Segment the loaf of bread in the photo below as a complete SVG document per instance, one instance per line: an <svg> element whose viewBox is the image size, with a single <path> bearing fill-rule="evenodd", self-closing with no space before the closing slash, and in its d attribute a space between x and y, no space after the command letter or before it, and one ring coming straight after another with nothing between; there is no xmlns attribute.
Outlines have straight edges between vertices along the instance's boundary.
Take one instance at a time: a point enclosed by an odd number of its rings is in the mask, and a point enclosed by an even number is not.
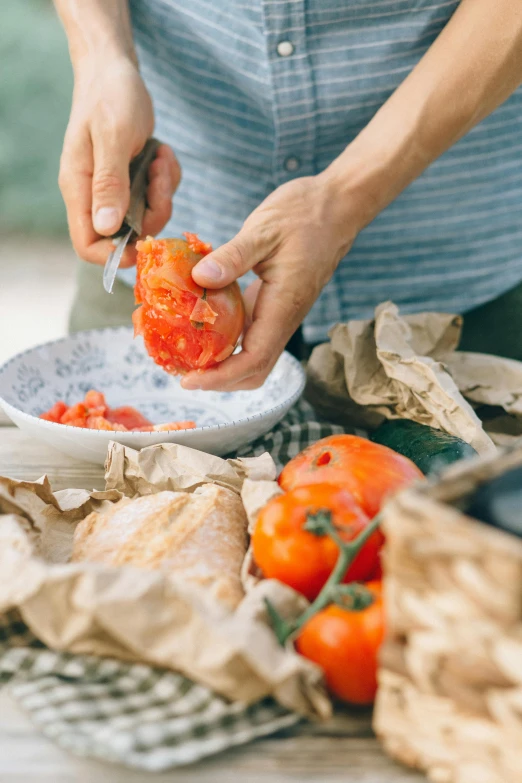
<svg viewBox="0 0 522 783"><path fill-rule="evenodd" d="M212 484L205 484L193 493L164 491L134 499L123 498L108 510L92 513L79 523L74 534L72 561L99 562L116 566L129 565L149 569L161 569L172 574L186 582L200 585L221 602L232 608L238 604L243 596L240 573L247 546L247 520L241 500L234 491Z"/></svg>

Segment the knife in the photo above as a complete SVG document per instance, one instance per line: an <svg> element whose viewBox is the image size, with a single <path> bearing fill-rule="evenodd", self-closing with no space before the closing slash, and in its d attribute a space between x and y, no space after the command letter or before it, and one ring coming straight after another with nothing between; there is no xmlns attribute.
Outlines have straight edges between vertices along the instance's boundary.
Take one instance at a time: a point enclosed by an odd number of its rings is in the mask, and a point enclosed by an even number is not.
<svg viewBox="0 0 522 783"><path fill-rule="evenodd" d="M156 156L157 150L161 143L152 137L146 143L142 151L131 161L129 170L130 182L130 198L129 207L121 227L111 238L116 244L108 257L104 268L103 279L104 290L108 293L112 293L113 286L123 253L130 239L139 237L142 229L142 222L146 207L146 192L148 181L148 168Z"/></svg>

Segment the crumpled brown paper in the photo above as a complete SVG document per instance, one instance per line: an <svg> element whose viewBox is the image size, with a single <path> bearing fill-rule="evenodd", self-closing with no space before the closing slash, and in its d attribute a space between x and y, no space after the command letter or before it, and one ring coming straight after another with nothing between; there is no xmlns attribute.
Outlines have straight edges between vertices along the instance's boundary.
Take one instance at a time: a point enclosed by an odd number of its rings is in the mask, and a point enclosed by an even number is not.
<svg viewBox="0 0 522 783"><path fill-rule="evenodd" d="M204 483L214 483L239 493L245 478L257 480L273 480L276 476L276 466L268 452L256 458L224 459L173 443L160 444L137 451L129 447L123 447L113 442L109 446L105 467L106 489L117 489L127 496L144 495L166 490L173 491L192 491Z"/></svg>
<svg viewBox="0 0 522 783"><path fill-rule="evenodd" d="M283 493L276 481L268 480L254 481L250 479L245 479L241 492L241 496L248 520L248 533L252 534L260 511L272 498ZM253 556L252 546L250 545L246 553L243 564L241 575L244 588L247 592L261 580L262 576L261 572L256 565Z"/></svg>
<svg viewBox="0 0 522 783"><path fill-rule="evenodd" d="M497 357L456 351L460 337L462 321L460 316L437 313L425 313L401 316L394 303L388 302L377 307L373 321L353 321L335 326L330 333L330 343L319 346L313 351L308 368L307 398L322 415L341 421L346 427L374 429L385 419L406 418L444 430L468 442L481 454L495 453L494 441L501 442L510 436L519 436L521 428L515 416L522 416L522 363ZM484 426L476 411L480 406L497 407L497 417L487 417ZM499 408L508 415L498 417Z"/></svg>
<svg viewBox="0 0 522 783"><path fill-rule="evenodd" d="M164 573L128 567L114 568L100 564L68 562L75 525L89 513L121 498L122 494L151 493L167 489L194 489L209 479L240 491L247 476L254 496L259 497L258 486L274 486L275 468L269 455L247 460L225 460L178 446L155 446L138 453L119 444L112 444L107 465L108 492L90 492L74 489L53 493L46 478L36 482L22 482L0 477L0 613L16 607L34 634L51 648L134 660L174 669L229 698L250 703L272 694L285 707L305 715L327 717L331 710L319 669L290 649L280 648L266 616L265 598L269 598L284 617L299 615L306 603L296 592L270 579L253 584L234 613L210 601L202 588L185 584Z"/></svg>

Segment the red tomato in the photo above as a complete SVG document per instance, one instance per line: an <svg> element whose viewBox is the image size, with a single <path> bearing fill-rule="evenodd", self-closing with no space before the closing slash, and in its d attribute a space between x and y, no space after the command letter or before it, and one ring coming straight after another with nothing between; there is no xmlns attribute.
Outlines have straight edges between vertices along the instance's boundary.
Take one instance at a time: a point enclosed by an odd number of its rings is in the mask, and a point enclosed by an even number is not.
<svg viewBox="0 0 522 783"><path fill-rule="evenodd" d="M283 490L288 490L298 486L310 485L318 483L330 483L345 487L350 492L368 515L372 517L379 511L386 497L423 476L422 472L407 458L386 447L363 438L351 435L334 435L323 439L308 447L288 463L280 474L279 483Z"/></svg>
<svg viewBox="0 0 522 783"><path fill-rule="evenodd" d="M152 422L151 422L137 410L131 406L122 406L124 407L109 409L106 415L107 420L112 423L124 426L126 429L131 430L138 429L143 427L152 426Z"/></svg>
<svg viewBox="0 0 522 783"><path fill-rule="evenodd" d="M184 232L184 236L186 240L188 245L193 252L201 255L202 256L206 255L212 252L212 248L211 244L203 242L196 234L188 232Z"/></svg>
<svg viewBox="0 0 522 783"><path fill-rule="evenodd" d="M193 421L180 421L154 425L154 431L160 432L165 431L177 431L187 429L194 429L198 425Z"/></svg>
<svg viewBox="0 0 522 783"><path fill-rule="evenodd" d="M89 411L90 415L94 415L105 416L108 408L104 394L95 390L91 390L86 393L84 400L84 404Z"/></svg>
<svg viewBox="0 0 522 783"><path fill-rule="evenodd" d="M213 367L232 353L242 332L244 324L244 306L239 287L236 282L218 290L203 289L194 282L191 272L194 266L210 248L193 235L187 235L189 241L178 239L147 239L137 243L137 279L135 289L136 302L142 305L133 314L135 333L143 336L146 348L155 362L173 374Z"/></svg>
<svg viewBox="0 0 522 783"><path fill-rule="evenodd" d="M319 665L323 670L327 685L332 694L342 700L356 705L368 705L373 703L377 690L378 653L384 637L384 613L381 582L371 582L365 586L374 594L374 602L367 607L360 610L345 608L336 604L332 604L312 617L303 627L296 641L296 648L300 654Z"/></svg>
<svg viewBox="0 0 522 783"><path fill-rule="evenodd" d="M86 426L86 421L88 413L86 406L82 403L77 403L69 408L63 415L60 420L60 423L64 424L68 424L71 426ZM77 423L83 420L83 424L79 424Z"/></svg>
<svg viewBox="0 0 522 783"><path fill-rule="evenodd" d="M39 418L56 423L60 423L62 418L67 411L69 407L62 401L58 401L47 411L41 414Z"/></svg>
<svg viewBox="0 0 522 783"><path fill-rule="evenodd" d="M84 401L69 407L62 401L58 401L48 412L40 414L40 419L82 428L123 432L128 431L151 432L171 431L195 428L197 423L190 421L173 422L154 425L136 409L131 406L124 406L114 409L109 408L102 393L91 389L85 396Z"/></svg>
<svg viewBox="0 0 522 783"><path fill-rule="evenodd" d="M382 562L379 554L379 557L374 570L373 570L369 576L369 581L378 581L382 580L383 576Z"/></svg>
<svg viewBox="0 0 522 783"><path fill-rule="evenodd" d="M105 417L98 415L88 415L86 422L86 426L88 429L92 429L110 431L117 431L124 432L128 431L126 427L117 423L111 422Z"/></svg>
<svg viewBox="0 0 522 783"><path fill-rule="evenodd" d="M345 489L328 484L318 485L297 488L274 498L261 510L252 537L254 559L266 578L274 578L290 586L311 600L317 596L330 574L337 561L340 549L329 535L317 535L304 529L308 520L319 514L330 514L332 523L344 541L350 541L367 526L369 519ZM372 534L348 569L343 581L364 580L375 570L383 537L378 529Z"/></svg>

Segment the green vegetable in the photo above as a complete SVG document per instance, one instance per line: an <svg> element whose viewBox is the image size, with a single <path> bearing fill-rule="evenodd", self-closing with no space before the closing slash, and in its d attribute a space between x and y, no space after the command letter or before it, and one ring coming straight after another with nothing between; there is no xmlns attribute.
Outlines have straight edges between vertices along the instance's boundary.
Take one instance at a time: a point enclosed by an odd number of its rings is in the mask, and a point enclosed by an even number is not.
<svg viewBox="0 0 522 783"><path fill-rule="evenodd" d="M425 475L437 472L450 464L476 455L476 451L466 442L441 430L436 429L405 419L398 419L385 421L371 436L372 441L386 446L407 457L418 466Z"/></svg>

